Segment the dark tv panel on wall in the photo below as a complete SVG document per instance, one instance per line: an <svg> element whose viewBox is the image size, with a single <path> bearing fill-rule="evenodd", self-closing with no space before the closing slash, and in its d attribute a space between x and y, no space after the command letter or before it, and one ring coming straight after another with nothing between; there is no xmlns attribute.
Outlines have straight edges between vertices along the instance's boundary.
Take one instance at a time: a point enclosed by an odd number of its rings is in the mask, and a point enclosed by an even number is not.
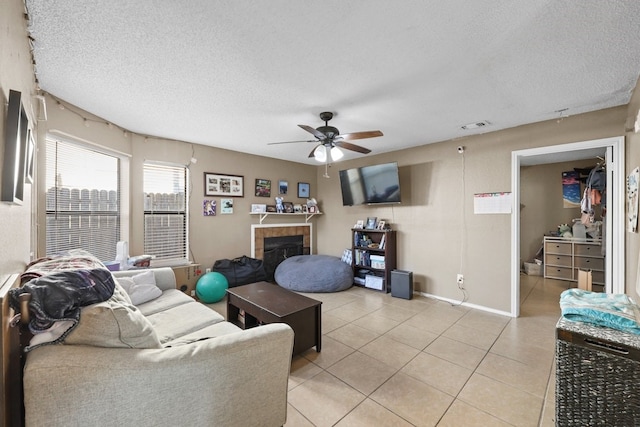
<svg viewBox="0 0 640 427"><path fill-rule="evenodd" d="M23 140L26 140L26 132L28 124L26 116L21 103L21 92L10 90L5 127L4 153L2 173L2 183L0 191L0 200L4 202L17 203L22 203L24 186L24 167L22 154L23 146Z"/></svg>
<svg viewBox="0 0 640 427"><path fill-rule="evenodd" d="M401 197L399 177L397 162L388 163L343 170L339 172L342 197L344 206L348 206L364 204L372 205L377 204L401 203Z"/></svg>

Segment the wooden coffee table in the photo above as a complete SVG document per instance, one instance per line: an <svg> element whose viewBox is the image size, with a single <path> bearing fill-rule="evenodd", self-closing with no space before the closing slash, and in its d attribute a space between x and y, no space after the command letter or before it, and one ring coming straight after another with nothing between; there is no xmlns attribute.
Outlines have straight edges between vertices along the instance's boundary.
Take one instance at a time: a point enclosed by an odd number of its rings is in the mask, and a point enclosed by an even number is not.
<svg viewBox="0 0 640 427"><path fill-rule="evenodd" d="M285 289L277 285L266 282L258 282L250 284L227 289L227 320L245 329L257 326L261 324L278 323L286 323L295 331L293 352L294 356L314 346L317 352L321 351L321 302ZM240 309L244 311L244 323L239 320Z"/></svg>

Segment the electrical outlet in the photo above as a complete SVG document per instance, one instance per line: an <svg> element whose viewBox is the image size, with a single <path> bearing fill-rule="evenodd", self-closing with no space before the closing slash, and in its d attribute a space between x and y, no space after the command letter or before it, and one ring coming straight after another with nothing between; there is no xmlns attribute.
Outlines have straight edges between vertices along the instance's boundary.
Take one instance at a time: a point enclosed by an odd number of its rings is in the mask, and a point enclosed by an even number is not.
<svg viewBox="0 0 640 427"><path fill-rule="evenodd" d="M456 278L457 285L462 286L464 283L464 275L462 274L457 274L457 280Z"/></svg>
<svg viewBox="0 0 640 427"><path fill-rule="evenodd" d="M211 268L206 268L205 271L205 273L210 273L211 272Z"/></svg>

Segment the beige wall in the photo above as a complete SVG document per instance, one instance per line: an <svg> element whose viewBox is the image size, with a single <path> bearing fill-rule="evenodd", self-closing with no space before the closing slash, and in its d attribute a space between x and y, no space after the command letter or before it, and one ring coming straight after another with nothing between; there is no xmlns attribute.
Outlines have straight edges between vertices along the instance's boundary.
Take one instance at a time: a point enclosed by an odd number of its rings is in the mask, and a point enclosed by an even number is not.
<svg viewBox="0 0 640 427"><path fill-rule="evenodd" d="M1 166L4 152L5 126L8 96L11 89L22 92L22 101L29 119L31 129L35 129L36 125L34 118L32 97L35 93L35 85L26 29L26 22L23 17L24 9L23 2L18 0L9 0L2 3L0 17L0 104L0 164ZM14 205L0 202L0 284L2 275L21 272L30 259L31 245L32 205L31 200L32 184L25 184L24 193L24 203L20 205Z"/></svg>
<svg viewBox="0 0 640 427"><path fill-rule="evenodd" d="M311 195L316 196L316 168L312 166L214 148L202 145L142 136L108 125L106 121L65 103L65 109L57 108L57 100L47 95L50 113L45 128L55 135L67 134L66 138L89 142L130 156L130 237L129 246L131 255L144 254L143 229L143 165L145 161L157 161L183 165L188 165L191 177L189 230L190 242L190 258L204 267L211 267L216 259L251 255L250 229L252 224L258 223L258 217L249 214L252 203L275 204L278 180L285 179L289 181L289 191L283 200L301 204L307 200L297 198L297 182L310 182ZM234 198L234 214L220 214L220 197L206 198L217 200L217 216L205 217L202 213L204 194L204 172L209 172L240 175L244 177L244 198ZM257 178L272 180L272 198L254 197L255 182ZM271 216L264 223L289 223L304 222L303 216L285 218ZM42 233L39 240L41 253L44 253L45 240ZM41 173L40 188L44 188L44 173ZM40 202L44 205L44 192L39 192ZM44 159L40 166L44 172ZM84 118L89 119L87 128ZM192 158L197 159L196 163L191 163ZM41 211L40 220L45 221ZM317 242L317 235L312 239Z"/></svg>
<svg viewBox="0 0 640 427"><path fill-rule="evenodd" d="M330 170L331 179L321 179L322 171L318 171L319 190L326 214L318 222L321 235L319 253L339 254L350 244L349 229L358 219L374 216L389 221L398 232L398 268L413 271L417 290L453 300L461 300L462 294L457 288L455 279L458 272L464 273L469 303L504 312L510 312L510 261L511 215L473 215L473 193L511 191L511 151L623 135L627 106L567 118L528 125L506 130L379 155L372 155L353 161L340 163ZM402 204L376 207L370 206L341 207L338 170L366 164L382 163L397 160L401 169ZM371 139L368 147L375 151L376 144L384 142ZM465 146L464 160L455 148L460 145Z"/></svg>
<svg viewBox="0 0 640 427"><path fill-rule="evenodd" d="M254 197L252 192L255 178L271 179L274 186L278 179L288 179L293 196L297 181L310 182L312 196L317 197L324 215L314 218L316 253L339 255L351 244L349 230L356 221L371 216L386 220L398 231L398 268L413 271L416 290L454 300L463 298L455 283L456 272L464 273L469 303L503 312L510 312L510 215L473 215L473 193L511 190L511 151L540 146L552 145L621 135L628 107L620 107L568 118L530 125L502 131L385 154L364 156L356 160L338 163L329 168L330 179L323 178L324 168L282 161L199 145L124 134L121 129L110 128L100 119L86 127L83 120L88 114L69 106L65 109L51 108L47 128L60 130L100 145L113 148L131 155L131 254L143 252L142 231L142 165L145 160L164 161L189 165L192 179L190 230L192 259L205 267L211 266L216 259L233 257L250 253L250 225L259 222L249 212L251 203L263 203L268 199ZM403 203L399 205L342 207L337 171L341 169L396 160L400 167ZM203 194L203 175L204 171L245 175L245 197L235 199L234 215L201 216ZM464 157L456 152L457 145L467 146ZM269 218L267 222L295 222L301 219L284 221L280 218ZM368 146L374 149L381 141L371 140ZM289 195L285 200L302 201ZM193 156L198 163L189 164ZM523 181L523 193L528 183Z"/></svg>
<svg viewBox="0 0 640 427"><path fill-rule="evenodd" d="M511 151L614 136L626 135L627 172L640 163L640 135L630 131L625 134L625 121L632 124L640 106L640 93L637 86L630 105L552 121L385 154L364 156L356 160L339 163L330 168L331 179L322 178L323 168L248 155L191 144L133 136L98 120L85 127L81 117L67 109L60 110L52 99L48 100L49 121L38 129L39 143L47 130L58 129L78 137L131 155L131 253L142 251L141 210L141 165L144 160L157 160L188 164L192 156L199 160L190 166L192 180L190 231L193 259L208 267L215 259L248 254L250 225L258 220L249 214L250 205L265 200L251 196L254 178L287 179L294 194L297 181L311 182L311 194L318 199L325 214L314 219L317 253L340 255L350 244L349 230L356 220L372 216L389 221L398 232L398 268L414 271L417 290L455 300L462 297L455 284L455 273L464 272L469 303L505 312L510 311L510 215L473 215L473 193L511 190ZM27 109L32 120L31 97L35 89L21 1L3 2L0 26L0 99L5 106L9 89L21 90L26 97ZM342 207L338 179L338 170L351 167L398 160L401 174L403 204L377 207ZM25 189L27 202L21 206L0 205L2 244L0 248L0 274L19 272L29 260L32 206L29 200L31 189L28 184ZM237 199L233 215L207 218L200 215L203 193L202 175L204 171L240 174L245 176L245 198ZM634 296L640 239L637 234L626 233L627 292ZM384 144L384 138L370 140L367 146L375 150L377 144ZM43 160L39 155L38 185L41 189ZM455 151L459 144L467 147L464 158ZM4 135L4 113L0 118L0 135ZM238 141L238 150L242 152L242 141ZM42 202L42 190L37 201Z"/></svg>
<svg viewBox="0 0 640 427"><path fill-rule="evenodd" d="M522 186L520 196L521 209L520 250L522 261L531 261L542 246L543 236L550 231L557 231L558 225L563 224L573 225L572 219L581 217L580 206L564 208L562 182L562 172L571 171L575 168L591 168L599 161L595 159L521 167L521 178ZM596 219L600 219L598 209Z"/></svg>
<svg viewBox="0 0 640 427"><path fill-rule="evenodd" d="M625 125L626 135L626 173L627 175L636 167L640 166L640 133L634 132L634 123L640 111L640 81L639 79L627 109L627 120ZM638 233L632 233L626 232L626 277L625 292L633 297L640 302L640 295L636 289L636 280L638 280L638 258L640 254L640 237Z"/></svg>

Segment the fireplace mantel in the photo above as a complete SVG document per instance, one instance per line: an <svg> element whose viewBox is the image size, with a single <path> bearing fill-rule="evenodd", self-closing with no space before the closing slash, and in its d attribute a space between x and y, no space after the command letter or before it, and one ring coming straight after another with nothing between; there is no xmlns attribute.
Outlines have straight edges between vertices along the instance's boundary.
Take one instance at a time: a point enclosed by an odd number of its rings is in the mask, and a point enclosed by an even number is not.
<svg viewBox="0 0 640 427"><path fill-rule="evenodd" d="M305 215L305 223L308 223L311 218L316 215L322 215L322 213L320 212L308 213L310 212L296 213L288 213L266 212L251 212L250 215L259 215L259 223L262 224L267 217L271 215L278 216L280 215L285 216L298 216Z"/></svg>

